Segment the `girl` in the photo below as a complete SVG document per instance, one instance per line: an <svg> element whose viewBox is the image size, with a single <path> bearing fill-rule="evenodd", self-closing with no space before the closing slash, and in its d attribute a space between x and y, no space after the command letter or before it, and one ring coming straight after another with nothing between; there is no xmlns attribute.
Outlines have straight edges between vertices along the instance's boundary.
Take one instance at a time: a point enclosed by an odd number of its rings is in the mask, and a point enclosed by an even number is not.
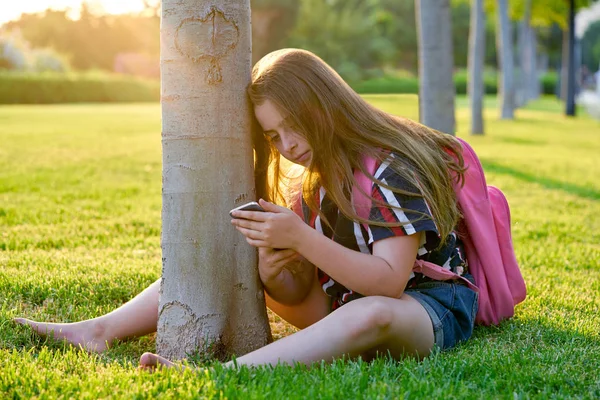
<svg viewBox="0 0 600 400"><path fill-rule="evenodd" d="M451 179L461 178L464 170L460 145L452 136L439 133L417 123L388 114L369 105L346 84L333 69L312 53L293 48L270 53L255 65L248 92L265 138L257 143L257 169L263 177L256 190L270 201L259 200L266 212L238 211L231 222L250 244L258 249L260 278L264 285L268 306L285 320L302 330L237 359L237 363L250 365L326 361L342 356L372 358L378 354L388 354L396 358L406 356L425 357L436 347L446 350L471 337L477 307L477 293L458 281L439 282L411 271L416 259L426 260L452 270L472 281L455 229L460 217ZM41 334L48 333L91 351L102 352L113 340L148 334L156 330L159 282L155 282L138 296L117 310L98 318L71 324L52 324L16 319ZM372 182L371 199L373 204L367 220L355 213L351 197L357 168L370 176ZM305 168L299 186L287 177L280 165L280 156ZM173 364L158 356L146 352L140 361L142 367ZM361 161L364 155L374 158L379 166L373 175L368 174ZM302 210L304 220L288 208L273 203L285 204ZM274 178L269 182L266 171L269 167Z"/></svg>

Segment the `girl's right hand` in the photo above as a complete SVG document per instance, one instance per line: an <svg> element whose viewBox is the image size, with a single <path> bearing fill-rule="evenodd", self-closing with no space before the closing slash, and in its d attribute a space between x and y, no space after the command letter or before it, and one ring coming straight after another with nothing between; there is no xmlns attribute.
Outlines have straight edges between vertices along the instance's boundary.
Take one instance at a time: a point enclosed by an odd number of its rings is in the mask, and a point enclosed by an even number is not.
<svg viewBox="0 0 600 400"><path fill-rule="evenodd" d="M301 259L300 254L293 250L287 249L276 250L271 248L263 247L258 247L259 259L259 273L261 281L265 286L269 286L280 274L288 263Z"/></svg>

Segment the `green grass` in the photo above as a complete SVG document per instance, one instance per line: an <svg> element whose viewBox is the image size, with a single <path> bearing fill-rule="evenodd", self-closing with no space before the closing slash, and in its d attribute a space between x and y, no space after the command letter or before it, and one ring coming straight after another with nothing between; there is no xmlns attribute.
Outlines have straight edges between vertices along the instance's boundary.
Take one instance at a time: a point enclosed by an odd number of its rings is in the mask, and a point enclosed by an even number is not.
<svg viewBox="0 0 600 400"><path fill-rule="evenodd" d="M486 137L468 136L468 111L463 97L457 111L459 136L466 138L480 155L489 182L502 188L508 196L513 216L513 235L518 258L529 289L527 300L518 307L516 316L497 327L477 328L472 340L447 353L437 353L422 362L381 359L372 363L339 361L329 366L260 368L226 372L217 366L210 373L142 373L135 369L140 353L153 350L153 336L118 344L102 355L90 355L38 337L10 320L17 316L65 322L101 315L122 304L160 276L161 140L159 105L0 106L0 393L2 398L140 398L161 397L290 398L600 398L600 124L584 116L570 120L561 115L562 106L549 97L517 112L517 121L498 121L494 98L486 98ZM417 119L417 105L415 96L366 96L369 101L394 113ZM288 334L292 329L271 316L276 338Z"/></svg>

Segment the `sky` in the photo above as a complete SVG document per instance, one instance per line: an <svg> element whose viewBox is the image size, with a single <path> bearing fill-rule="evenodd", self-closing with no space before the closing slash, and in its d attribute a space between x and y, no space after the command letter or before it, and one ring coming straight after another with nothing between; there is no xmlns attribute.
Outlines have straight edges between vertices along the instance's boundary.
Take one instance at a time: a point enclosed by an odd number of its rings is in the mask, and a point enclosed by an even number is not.
<svg viewBox="0 0 600 400"><path fill-rule="evenodd" d="M4 0L2 6L0 6L0 24L14 19L18 19L21 13L28 13L44 11L48 8L59 9L72 8L70 9L79 10L82 0ZM143 0L93 0L89 2L100 5L104 11L108 13L117 13L138 12L143 9ZM600 2L598 2L591 7L579 12L576 21L576 34L580 38L589 24L600 19Z"/></svg>

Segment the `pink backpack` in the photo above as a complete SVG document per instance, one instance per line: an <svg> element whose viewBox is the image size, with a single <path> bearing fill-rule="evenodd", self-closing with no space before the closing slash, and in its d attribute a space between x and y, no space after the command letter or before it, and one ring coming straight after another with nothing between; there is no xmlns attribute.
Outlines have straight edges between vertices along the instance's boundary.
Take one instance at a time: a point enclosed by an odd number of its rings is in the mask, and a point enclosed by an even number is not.
<svg viewBox="0 0 600 400"><path fill-rule="evenodd" d="M473 276L477 286L441 266L421 260L416 260L413 270L436 280L452 280L461 279L470 287L479 293L479 307L475 322L483 325L498 324L501 320L514 316L514 306L526 298L526 287L515 256L510 231L510 213L507 201L503 193L496 187L487 185L481 164L473 149L463 139L457 139L462 143L464 163L467 168L464 177L464 185L455 182L454 189L464 218L458 232L464 245L470 272ZM358 170L354 175L359 187L353 187L353 205L358 215L367 219L371 208L371 199L362 193L371 193L372 181ZM366 156L363 160L367 172L374 175L377 161ZM294 207L295 211L302 217L301 207Z"/></svg>
<svg viewBox="0 0 600 400"><path fill-rule="evenodd" d="M464 162L467 169L464 176L464 185L454 182L454 189L464 218L458 233L464 245L470 272L473 276L477 286L472 285L469 281L435 264L420 260L416 261L413 270L437 280L463 279L469 287L479 292L479 307L475 322L483 325L498 324L501 320L514 316L514 306L526 298L526 287L516 259L512 243L510 225L510 210L505 196L497 187L487 185L483 170L479 160L471 146L462 139L458 139L462 145ZM371 200L355 187L353 191L353 203L359 216L367 219L371 206ZM372 181L358 170L355 175L358 185L366 193L371 193ZM363 161L368 172L373 175L375 171L376 163L374 159L365 157Z"/></svg>

